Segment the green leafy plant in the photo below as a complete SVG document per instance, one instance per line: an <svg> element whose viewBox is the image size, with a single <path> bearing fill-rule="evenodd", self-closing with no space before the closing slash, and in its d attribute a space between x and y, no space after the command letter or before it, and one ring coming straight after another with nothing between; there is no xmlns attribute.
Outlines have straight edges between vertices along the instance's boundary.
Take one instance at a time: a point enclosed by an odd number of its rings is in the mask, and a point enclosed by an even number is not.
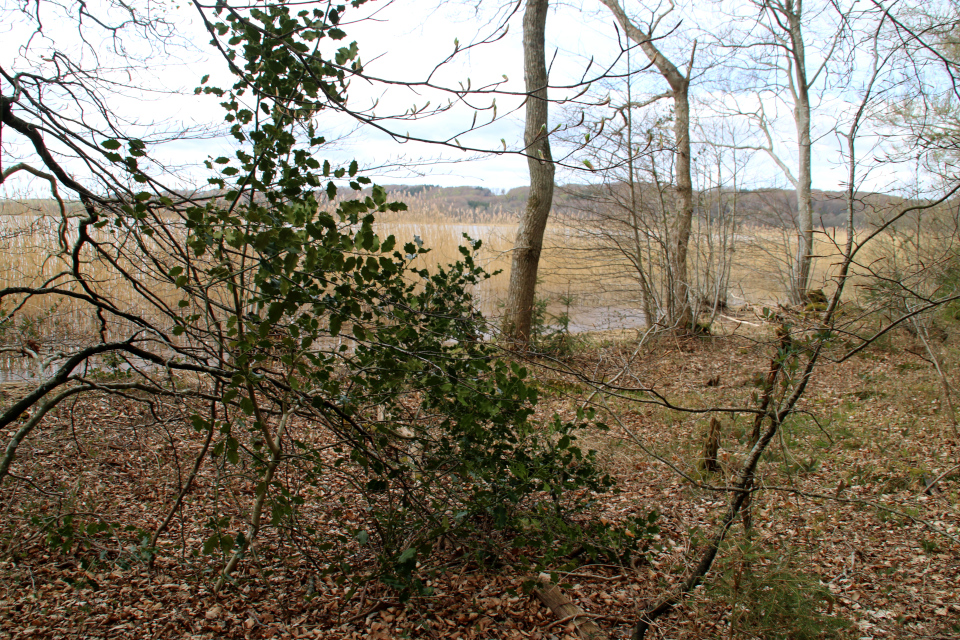
<svg viewBox="0 0 960 640"><path fill-rule="evenodd" d="M849 621L832 613L834 599L830 592L815 575L804 572L802 559L791 553L762 549L751 541L744 541L715 563L716 577L708 586L709 594L723 603L726 610L726 619L733 637L754 637L792 639L846 638L845 630L851 626Z"/></svg>
<svg viewBox="0 0 960 640"><path fill-rule="evenodd" d="M199 474L212 465L210 484L193 525L206 527L205 539L193 553L219 563L218 590L237 579L237 569L256 545L258 556L294 546L321 571L356 586L375 579L396 590L401 599L428 592L425 581L447 560L436 541L453 540L476 556L497 556L517 538L535 554L549 554L555 538L526 536L534 520L567 522L571 514L589 507L579 495L608 487L611 481L598 472L593 453L577 447L577 432L591 424L591 415L541 424L532 419L539 394L521 366L501 358L497 347L483 339L486 328L470 291L489 276L474 261L481 242L468 239L455 263L430 268L428 250L417 237L408 242L376 233L376 216L407 209L361 173L356 160L342 166L319 158L327 141L317 131L318 116L346 105L346 69L362 70L356 43L343 45L342 5L300 11L296 5L275 4L238 9L217 4L207 27L235 73L232 87L202 86L196 92L219 97L236 149L233 155L208 159L210 193L189 199L146 189L89 207L79 226L77 256L92 234L105 229L99 268L129 282L151 314L120 313L106 291L81 298L95 315L123 315L114 332L130 327L126 337L107 342L107 330L76 361L96 358L115 373L135 358L139 374L78 383L60 375L57 384L77 384L69 392L114 392L135 403L161 396L176 404L201 444L193 453L192 472L171 503L161 526L136 548L147 563ZM150 150L142 140L102 140L102 155L134 184L153 185L141 164ZM67 518L37 525L50 531L49 543L64 552L76 547L73 520ZM245 505L224 498L238 489ZM160 288L174 292L174 303L155 292ZM99 280L84 284L96 292ZM138 265L135 277L124 267Z"/></svg>

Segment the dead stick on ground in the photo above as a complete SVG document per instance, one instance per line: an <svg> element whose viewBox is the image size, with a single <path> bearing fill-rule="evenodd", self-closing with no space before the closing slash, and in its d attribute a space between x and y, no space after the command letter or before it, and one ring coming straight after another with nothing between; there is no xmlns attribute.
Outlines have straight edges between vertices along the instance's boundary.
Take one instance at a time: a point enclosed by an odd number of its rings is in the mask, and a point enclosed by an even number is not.
<svg viewBox="0 0 960 640"><path fill-rule="evenodd" d="M942 473L928 484L926 484L924 493L930 495L931 490L936 486L939 481L949 474L955 470L960 469L960 464L953 467Z"/></svg>
<svg viewBox="0 0 960 640"><path fill-rule="evenodd" d="M538 576L539 587L534 590L535 595L562 621L567 620L572 622L581 636L585 640L608 640L607 635L594 623L590 620L591 616L565 596L559 588L550 581L549 575L543 573Z"/></svg>
<svg viewBox="0 0 960 640"><path fill-rule="evenodd" d="M610 620L616 622L622 622L622 618L619 616L596 614L575 614L555 621L547 625L543 629L544 631L548 631L553 628L562 625L578 618L587 618L593 620Z"/></svg>

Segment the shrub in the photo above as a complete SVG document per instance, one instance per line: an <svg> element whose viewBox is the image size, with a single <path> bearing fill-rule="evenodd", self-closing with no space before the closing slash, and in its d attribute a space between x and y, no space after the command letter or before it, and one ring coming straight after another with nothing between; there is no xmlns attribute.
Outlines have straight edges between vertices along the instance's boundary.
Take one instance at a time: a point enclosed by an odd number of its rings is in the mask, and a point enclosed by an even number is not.
<svg viewBox="0 0 960 640"><path fill-rule="evenodd" d="M732 548L729 554L718 560L715 566L716 576L708 588L711 595L719 600L727 610L726 618L731 630L731 637L738 637L798 640L847 637L844 632L850 625L849 621L829 613L833 608L833 597L816 576L805 572L800 558L793 554L761 549L755 544L748 541Z"/></svg>
<svg viewBox="0 0 960 640"><path fill-rule="evenodd" d="M488 276L473 261L479 241L462 248L458 262L431 270L423 267L428 250L418 241L404 243L375 233L375 215L406 209L361 175L356 161L342 167L315 159L325 141L315 130L311 115L345 104L345 64L359 70L356 42L332 52L335 65L314 50L316 43L342 40L339 7L317 15L276 4L246 11L215 9L223 18L211 26L232 59L243 65L230 89L206 86L197 90L223 98L226 122L239 146L234 156L209 159L211 193L185 199L172 192L143 191L89 200L71 253L86 256L69 275L85 292L74 296L102 321L102 331L60 363L59 371L6 411L0 421L19 430L0 465L0 479L9 471L17 446L61 400L76 395L114 393L153 409L161 396L183 416L196 446L182 449L194 469L165 508L169 516L145 540L137 530L139 556L152 558L160 538L176 513L207 532L196 552L220 559L221 587L269 529L273 542L256 545L261 555L294 545L323 571L356 584L379 579L405 597L426 591L438 540L450 538L493 554L503 541L525 528L547 500L552 518L565 518L581 488L602 489L609 483L575 442L589 415L544 426L531 421L538 395L521 367L498 358L496 347L483 341L483 320L475 309L470 289ZM84 536L112 537L125 523L84 524L59 513L41 524L62 552L83 551ZM116 183L155 184L140 168L149 149L140 140L103 140L102 154L124 178ZM93 357L130 376L95 380L72 374ZM140 296L134 305L118 303L104 282L125 281ZM206 476L199 510L180 510L198 475ZM56 278L41 293L53 297L66 295ZM547 549L553 540L528 538L527 544ZM243 506L228 499L231 494L243 496ZM85 271L96 262L99 278ZM15 425L29 408L32 417Z"/></svg>

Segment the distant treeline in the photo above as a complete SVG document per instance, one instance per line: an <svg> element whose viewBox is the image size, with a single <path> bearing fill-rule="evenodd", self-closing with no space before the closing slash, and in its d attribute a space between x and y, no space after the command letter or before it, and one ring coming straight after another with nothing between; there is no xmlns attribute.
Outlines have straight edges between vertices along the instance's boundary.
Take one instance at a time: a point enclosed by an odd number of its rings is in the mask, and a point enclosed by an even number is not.
<svg viewBox="0 0 960 640"><path fill-rule="evenodd" d="M484 187L443 187L432 185L403 186L389 185L387 189L394 198L414 197L418 203L428 203L447 211L461 211L473 217L486 211L498 211L510 215L517 215L525 208L529 187L518 187L501 194ZM777 227L792 227L796 216L796 198L794 190L778 189L740 191L736 204L738 213L746 223ZM613 196L618 187L609 185L567 185L557 189L553 207L567 215L588 215L592 208L601 206ZM847 206L844 192L813 191L814 223L824 227L844 227L847 223ZM854 207L854 222L859 226L874 219L883 212L906 203L902 197L875 193L861 193ZM715 193L703 193L698 200L701 217L717 214L717 197ZM733 205L733 193L724 191L720 199L729 211ZM641 189L652 189L644 185Z"/></svg>
<svg viewBox="0 0 960 640"><path fill-rule="evenodd" d="M393 199L408 200L412 208L443 212L446 217L462 217L476 222L487 218L508 219L517 217L525 208L529 187L518 187L499 194L486 187L444 187L432 185L386 185L386 189ZM737 215L743 223L775 227L793 227L796 213L795 191L783 189L742 190L736 199ZM554 209L568 217L587 216L598 208L622 198L625 185L566 185L557 189L554 200ZM842 192L813 191L814 223L824 227L845 227L847 218L845 197ZM892 208L910 203L897 196L874 193L859 194L855 209L855 222L858 226L874 221ZM55 201L47 199L0 200L0 215L58 214L58 207ZM717 216L720 203L729 212L733 206L733 193L725 191L718 197L716 192L703 193L697 198L700 217ZM80 209L79 202L69 201L65 204L71 213ZM641 190L648 191L653 189L652 185L641 185ZM201 199L203 194L194 194Z"/></svg>

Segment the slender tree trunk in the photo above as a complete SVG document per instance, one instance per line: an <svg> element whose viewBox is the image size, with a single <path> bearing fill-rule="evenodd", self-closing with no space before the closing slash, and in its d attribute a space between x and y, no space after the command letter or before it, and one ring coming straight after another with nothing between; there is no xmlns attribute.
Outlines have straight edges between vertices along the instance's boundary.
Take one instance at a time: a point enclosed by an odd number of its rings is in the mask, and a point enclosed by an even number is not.
<svg viewBox="0 0 960 640"><path fill-rule="evenodd" d="M798 242L794 288L792 292L793 303L801 304L805 301L810 282L810 278L812 267L813 243L812 180L812 163L811 112L809 93L810 82L807 75L804 44L801 22L802 4L794 8L791 2L787 11L792 49L795 80L795 92L794 117L797 131L798 147L798 169L796 190L798 217Z"/></svg>
<svg viewBox="0 0 960 640"><path fill-rule="evenodd" d="M676 149L675 175L679 206L675 222L673 245L672 268L675 280L676 296L676 308L672 319L679 333L688 333L693 325L693 310L691 304L687 258L694 208L691 172L691 150L689 130L690 114L688 92L689 82L684 77L673 90L675 113L674 130Z"/></svg>
<svg viewBox="0 0 960 640"><path fill-rule="evenodd" d="M795 114L798 137L798 153L799 157L798 180L796 192L798 213L798 252L797 257L795 291L793 292L794 302L799 304L804 302L809 287L813 256L813 219L811 186L812 182L811 169L812 165L809 98L806 87L802 87L798 93L798 99L795 109Z"/></svg>
<svg viewBox="0 0 960 640"><path fill-rule="evenodd" d="M688 93L689 83L689 69L687 77L657 48L654 34L640 28L629 18L618 0L601 0L611 11L629 38L638 44L650 61L668 83L674 103L675 167L674 183L679 202L670 230L668 263L671 272L668 311L671 316L667 319L679 333L687 333L693 328L693 310L690 304L690 292L687 259L694 207L691 172L691 155L689 130L690 110ZM695 41L691 57L691 66L696 50Z"/></svg>
<svg viewBox="0 0 960 640"><path fill-rule="evenodd" d="M638 213L639 204L638 200L633 135L632 105L633 100L630 50L626 51L627 70L627 102L628 106L626 112L627 136L628 179L630 198L630 216L635 252L634 262L638 273L641 295L641 302L644 315L644 324L646 328L651 328L657 319L653 312L652 301L653 297L646 274L645 264L647 264L643 251L643 243L640 236L640 221Z"/></svg>
<svg viewBox="0 0 960 640"><path fill-rule="evenodd" d="M554 185L554 172L548 134L548 113L547 76L545 50L545 27L548 8L548 0L527 0L523 23L524 27L524 65L525 85L528 96L526 103L526 123L524 139L530 177L530 191L525 212L518 227L513 255L504 322L504 336L520 345L527 344L530 336L538 269L545 228L552 204Z"/></svg>
<svg viewBox="0 0 960 640"><path fill-rule="evenodd" d="M258 483L246 533L246 539L244 544L237 544L235 550L226 564L214 587L214 592L219 592L255 541L261 529L263 514L271 484L284 456L281 443L294 409L284 409L275 432L271 434L254 400L254 412L260 425L260 432L263 436L270 455L264 471L263 479ZM251 398L254 398L252 388L248 386L251 390Z"/></svg>

